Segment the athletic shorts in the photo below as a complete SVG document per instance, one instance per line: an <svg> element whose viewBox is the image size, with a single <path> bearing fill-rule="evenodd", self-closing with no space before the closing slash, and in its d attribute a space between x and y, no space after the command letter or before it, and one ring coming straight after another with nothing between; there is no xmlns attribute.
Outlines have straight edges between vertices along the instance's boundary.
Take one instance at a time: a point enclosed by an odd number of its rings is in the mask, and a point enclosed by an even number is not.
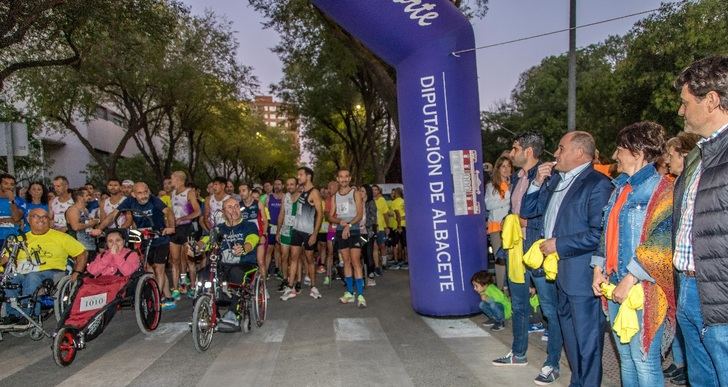
<svg viewBox="0 0 728 387"><path fill-rule="evenodd" d="M342 235L343 231L337 231L336 234L335 240L334 242L339 250L346 249L361 249L363 242L359 230L351 230L349 238L343 239Z"/></svg>
<svg viewBox="0 0 728 387"><path fill-rule="evenodd" d="M397 231L394 229L390 229L390 231L387 237L386 241L386 245L390 247L396 247L399 242L399 237Z"/></svg>
<svg viewBox="0 0 728 387"><path fill-rule="evenodd" d="M403 247L407 247L406 228L407 227L402 227L401 232L397 232L399 241Z"/></svg>
<svg viewBox="0 0 728 387"><path fill-rule="evenodd" d="M283 235L282 233L281 238L281 245L290 246L291 246L291 236L289 235Z"/></svg>
<svg viewBox="0 0 728 387"><path fill-rule="evenodd" d="M157 246L153 246L149 248L149 252L147 258L147 264L164 264L167 262L169 254L169 243L165 243Z"/></svg>
<svg viewBox="0 0 728 387"><path fill-rule="evenodd" d="M189 223L190 224L178 225L175 228L175 234L170 237L170 242L179 245L183 245L188 242L188 237L193 235L195 230L193 224Z"/></svg>
<svg viewBox="0 0 728 387"><path fill-rule="evenodd" d="M327 241L327 232L319 232L317 238L317 242L322 243L326 243Z"/></svg>
<svg viewBox="0 0 728 387"><path fill-rule="evenodd" d="M291 237L291 246L302 247L307 251L314 251L316 243L312 245L308 244L311 234L307 233L297 230L293 229Z"/></svg>
<svg viewBox="0 0 728 387"><path fill-rule="evenodd" d="M277 236L273 234L269 234L268 237L268 245L271 246L275 246L277 243Z"/></svg>
<svg viewBox="0 0 728 387"><path fill-rule="evenodd" d="M378 231L376 236L377 238L377 242L380 244L385 244L387 240L387 235L385 231Z"/></svg>

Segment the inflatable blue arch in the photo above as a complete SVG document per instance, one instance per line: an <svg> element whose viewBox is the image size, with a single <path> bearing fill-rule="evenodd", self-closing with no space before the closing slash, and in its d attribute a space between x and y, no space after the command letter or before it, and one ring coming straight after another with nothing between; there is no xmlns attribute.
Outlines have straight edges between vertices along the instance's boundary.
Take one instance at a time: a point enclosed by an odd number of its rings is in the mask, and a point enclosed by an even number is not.
<svg viewBox="0 0 728 387"><path fill-rule="evenodd" d="M486 233L483 198L484 189L480 177L482 169L481 138L475 52L455 57L451 52L474 47L474 37L472 26L460 10L447 0L312 0L316 6L385 61L396 69L401 140L402 170L405 197L412 308L420 314L432 316L461 316L477 312L479 300L470 283L472 273L486 268Z"/></svg>

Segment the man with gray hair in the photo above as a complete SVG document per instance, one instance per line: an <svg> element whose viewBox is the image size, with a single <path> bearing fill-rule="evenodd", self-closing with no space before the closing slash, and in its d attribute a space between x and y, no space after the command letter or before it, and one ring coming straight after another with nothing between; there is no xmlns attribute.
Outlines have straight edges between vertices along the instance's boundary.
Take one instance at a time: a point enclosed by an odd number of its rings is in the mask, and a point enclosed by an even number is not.
<svg viewBox="0 0 728 387"><path fill-rule="evenodd" d="M557 306L556 289L553 281L547 281L543 268L530 269L526 270L522 283L520 278L509 278L508 286L512 301L513 314L512 321L513 340L511 351L506 355L493 361L494 366L521 366L527 364L527 356L529 327L530 303L530 286L535 287L543 314L548 324L548 337L547 356L540 373L533 382L544 385L553 383L559 376L559 367L562 348L562 336L557 315ZM512 178L511 213L519 215L524 231L523 250L527 251L533 243L542 238L543 218L542 214L525 214L522 204L529 186L536 177L541 163L539 159L544 149L544 140L541 134L533 132L525 132L514 139L510 157L514 166L521 168ZM536 326L535 329L543 330L542 326Z"/></svg>
<svg viewBox="0 0 728 387"><path fill-rule="evenodd" d="M561 138L555 153L556 162L541 164L523 202L521 216L526 217L543 216L540 249L544 256L554 253L558 254L558 272L555 283L558 303L558 320L572 373L570 386L601 386L602 367L601 363L603 344L605 316L602 311L600 301L591 291L591 272L590 261L598 246L602 232L602 210L609 200L613 187L609 179L595 170L591 164L595 153L594 139L588 132L569 132Z"/></svg>
<svg viewBox="0 0 728 387"><path fill-rule="evenodd" d="M678 114L684 118L684 128L686 132L698 134L703 138L685 160L685 168L675 185L673 220L674 248L673 264L678 272L679 296L677 303L677 320L685 340L689 383L694 386L728 386L728 277L728 212L725 204L728 199L728 56L719 56L707 58L694 62L680 74L675 84L680 93L681 103Z"/></svg>

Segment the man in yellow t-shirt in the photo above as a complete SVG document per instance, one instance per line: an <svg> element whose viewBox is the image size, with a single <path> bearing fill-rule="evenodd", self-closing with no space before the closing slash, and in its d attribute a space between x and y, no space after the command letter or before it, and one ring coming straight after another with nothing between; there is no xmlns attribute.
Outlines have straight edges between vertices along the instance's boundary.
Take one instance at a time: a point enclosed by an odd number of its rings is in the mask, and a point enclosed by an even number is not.
<svg viewBox="0 0 728 387"><path fill-rule="evenodd" d="M379 249L379 257L385 257L387 256L386 249L386 244L388 229L388 225L387 220L390 218L389 207L385 198L382 194L381 189L378 185L373 185L372 189L376 207L377 209L377 242ZM386 262L386 258L385 259L379 262Z"/></svg>
<svg viewBox="0 0 728 387"><path fill-rule="evenodd" d="M392 197L393 199L390 206L395 222L396 247L394 248L395 254L395 259L399 264L399 268L404 269L408 269L408 264L406 246L407 248L405 211L403 193L402 188L394 188L392 191Z"/></svg>
<svg viewBox="0 0 728 387"><path fill-rule="evenodd" d="M21 297L30 295L47 279L51 279L55 282L64 275L68 257L74 260L75 264L71 280L75 281L85 268L87 257L85 248L81 243L69 235L50 228L50 216L44 208L37 208L30 211L28 221L31 229L30 233L26 234L28 250L33 257L30 261L24 252L19 252L16 266L18 270L13 282L21 285L21 289L6 289L6 297ZM6 302L6 309L8 316L2 319L0 325L24 325L28 323L23 316ZM23 308L24 313L31 315L40 313L40 304L37 304L33 312L27 306ZM7 262L8 256L3 256L2 260L3 264Z"/></svg>

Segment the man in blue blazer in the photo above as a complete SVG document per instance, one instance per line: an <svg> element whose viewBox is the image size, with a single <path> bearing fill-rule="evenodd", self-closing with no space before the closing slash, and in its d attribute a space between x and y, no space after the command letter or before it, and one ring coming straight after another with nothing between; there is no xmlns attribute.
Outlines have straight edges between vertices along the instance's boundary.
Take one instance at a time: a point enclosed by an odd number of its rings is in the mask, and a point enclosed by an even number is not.
<svg viewBox="0 0 728 387"><path fill-rule="evenodd" d="M546 240L541 244L541 250L545 255L557 252L559 256L558 271L556 283L558 291L558 314L567 356L571 367L572 375L570 386L589 387L601 385L602 367L601 366L605 317L602 311L599 298L595 297L591 287L592 270L590 266L591 257L597 249L602 231L602 212L610 197L613 187L608 178L593 169L591 162L594 158L595 144L592 136L585 132L571 132L562 137L555 155L556 163L542 163L523 201L522 216L543 215L543 236Z"/></svg>

